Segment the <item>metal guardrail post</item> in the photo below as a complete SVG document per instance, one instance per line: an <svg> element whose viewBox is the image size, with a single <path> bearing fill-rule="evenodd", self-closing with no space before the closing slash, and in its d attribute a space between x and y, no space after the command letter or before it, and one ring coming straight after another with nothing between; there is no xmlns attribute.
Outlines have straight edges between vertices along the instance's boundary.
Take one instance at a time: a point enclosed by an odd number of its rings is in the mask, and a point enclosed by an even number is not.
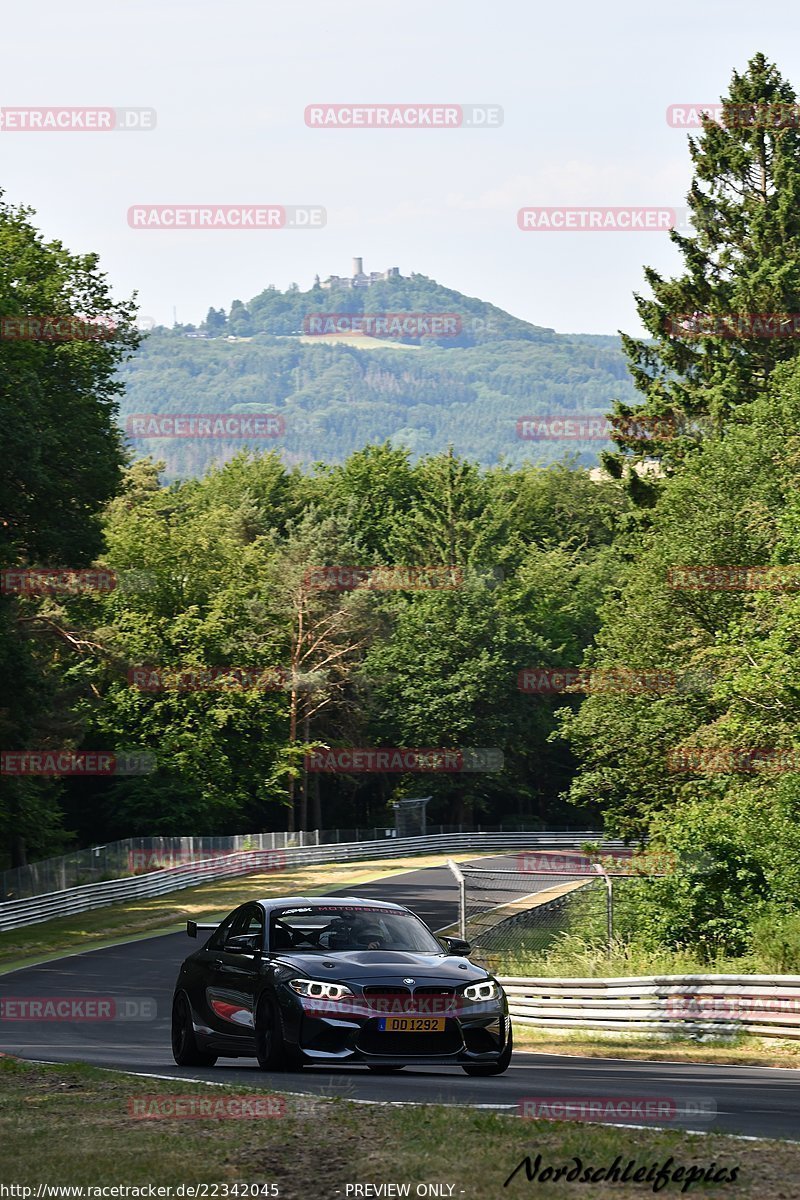
<svg viewBox="0 0 800 1200"><path fill-rule="evenodd" d="M447 866L455 877L459 891L459 934L462 940L466 940L466 881L464 875L456 864L452 859L447 858Z"/></svg>
<svg viewBox="0 0 800 1200"><path fill-rule="evenodd" d="M611 959L613 951L613 884L610 876L604 867L598 863L593 864L596 871L604 877L606 886L607 898L607 955Z"/></svg>

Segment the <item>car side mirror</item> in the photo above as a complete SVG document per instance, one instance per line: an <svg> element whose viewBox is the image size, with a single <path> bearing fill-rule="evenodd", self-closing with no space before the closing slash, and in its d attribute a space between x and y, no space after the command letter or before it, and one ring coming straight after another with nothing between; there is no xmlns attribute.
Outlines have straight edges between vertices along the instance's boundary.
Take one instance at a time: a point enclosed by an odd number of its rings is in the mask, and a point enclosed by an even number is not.
<svg viewBox="0 0 800 1200"><path fill-rule="evenodd" d="M224 944L223 948L224 952L234 954L255 954L259 952L260 948L259 944L260 940L259 935L236 935L229 938Z"/></svg>
<svg viewBox="0 0 800 1200"><path fill-rule="evenodd" d="M460 956L464 957L468 956L471 951L471 944L463 939L451 937L442 937L440 940L445 946L449 953L455 956Z"/></svg>

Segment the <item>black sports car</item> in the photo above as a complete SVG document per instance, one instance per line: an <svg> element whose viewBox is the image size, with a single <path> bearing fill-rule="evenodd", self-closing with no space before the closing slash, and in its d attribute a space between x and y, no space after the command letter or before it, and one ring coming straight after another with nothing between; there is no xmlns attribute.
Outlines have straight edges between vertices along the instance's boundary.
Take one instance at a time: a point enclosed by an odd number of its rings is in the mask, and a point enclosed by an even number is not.
<svg viewBox="0 0 800 1200"><path fill-rule="evenodd" d="M213 1065L218 1057L256 1056L263 1070L296 1070L305 1064L362 1063L374 1071L394 1071L415 1064L458 1064L470 1075L495 1075L507 1070L512 1052L512 1032L504 990L491 975L465 958L470 946L455 938L437 938L405 907L353 897L309 898L299 897L256 901L240 906L218 926L187 925L188 934L214 929L204 946L183 961L175 988L172 1017L172 1047L175 1060L180 1066Z"/></svg>

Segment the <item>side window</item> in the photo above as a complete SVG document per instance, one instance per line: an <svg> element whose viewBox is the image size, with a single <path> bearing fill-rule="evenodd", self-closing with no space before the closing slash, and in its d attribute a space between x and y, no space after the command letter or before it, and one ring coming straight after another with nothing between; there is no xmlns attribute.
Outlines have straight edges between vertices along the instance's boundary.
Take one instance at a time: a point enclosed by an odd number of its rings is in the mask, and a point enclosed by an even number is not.
<svg viewBox="0 0 800 1200"><path fill-rule="evenodd" d="M206 944L206 948L212 950L220 949L229 935L232 923L238 914L238 909L222 922Z"/></svg>
<svg viewBox="0 0 800 1200"><path fill-rule="evenodd" d="M258 936L259 940L259 945L263 950L264 944L264 920L263 911L259 908L253 907L249 913L249 920L246 928L244 932L252 936Z"/></svg>
<svg viewBox="0 0 800 1200"><path fill-rule="evenodd" d="M263 915L261 909L256 906L250 905L237 911L234 915L230 926L224 938L243 935L258 936L260 940L259 944L263 949Z"/></svg>

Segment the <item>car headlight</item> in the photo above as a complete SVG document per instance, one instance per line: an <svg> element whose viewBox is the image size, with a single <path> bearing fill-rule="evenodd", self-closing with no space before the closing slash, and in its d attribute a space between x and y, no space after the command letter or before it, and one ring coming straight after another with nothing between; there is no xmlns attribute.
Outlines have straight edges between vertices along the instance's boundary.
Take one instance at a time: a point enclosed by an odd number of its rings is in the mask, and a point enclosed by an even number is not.
<svg viewBox="0 0 800 1200"><path fill-rule="evenodd" d="M500 999L503 994L503 990L496 981L491 980L467 986L464 990L463 994L466 999L474 1001L486 1001Z"/></svg>
<svg viewBox="0 0 800 1200"><path fill-rule="evenodd" d="M296 978L288 981L288 986L297 994L304 997L331 1000L338 1000L354 994L345 984L317 981L305 978Z"/></svg>

